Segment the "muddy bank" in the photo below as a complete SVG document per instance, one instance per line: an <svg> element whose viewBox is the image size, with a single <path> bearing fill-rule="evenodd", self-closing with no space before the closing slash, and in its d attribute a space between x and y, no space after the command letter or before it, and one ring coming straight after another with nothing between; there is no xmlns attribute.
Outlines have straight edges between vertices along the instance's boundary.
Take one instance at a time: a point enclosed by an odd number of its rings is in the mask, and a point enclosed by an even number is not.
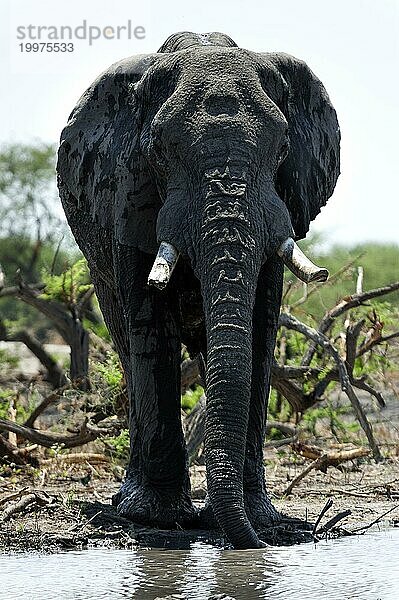
<svg viewBox="0 0 399 600"><path fill-rule="evenodd" d="M121 469L110 464L91 464L89 458L80 464L56 463L37 469L28 467L4 472L0 480L0 552L32 550L50 552L100 546L115 548L150 547L187 548L193 540L202 540L223 547L224 541L219 531L191 530L162 531L138 526L118 516L110 503L110 497L119 489ZM329 468L326 472L312 471L294 488L289 496L282 496L288 484L309 463L293 453L270 450L265 455L268 485L275 507L292 519L285 519L280 526L261 532L262 538L270 544L285 545L311 541L313 525L326 502L331 499L333 504L321 521L318 529L336 515L345 511L352 512L339 522L339 530L330 529L328 535L341 535L371 523L388 513L372 527L399 526L399 458L389 458L379 465L369 460L358 460L339 468ZM205 470L202 465L191 468L192 489L196 504L200 507L206 492Z"/></svg>

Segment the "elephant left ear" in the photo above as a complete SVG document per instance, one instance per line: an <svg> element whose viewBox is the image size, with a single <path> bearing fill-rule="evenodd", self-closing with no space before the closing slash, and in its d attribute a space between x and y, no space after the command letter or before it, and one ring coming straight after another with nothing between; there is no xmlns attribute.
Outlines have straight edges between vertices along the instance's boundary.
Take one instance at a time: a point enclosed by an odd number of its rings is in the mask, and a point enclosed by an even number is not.
<svg viewBox="0 0 399 600"><path fill-rule="evenodd" d="M278 98L273 98L287 119L289 129L290 149L288 156L278 169L276 181L277 191L288 207L297 240L305 237L311 222L317 215L333 193L340 171L340 131L336 113L322 83L303 61L282 53L262 54L266 70L277 69L283 80L284 93Z"/></svg>

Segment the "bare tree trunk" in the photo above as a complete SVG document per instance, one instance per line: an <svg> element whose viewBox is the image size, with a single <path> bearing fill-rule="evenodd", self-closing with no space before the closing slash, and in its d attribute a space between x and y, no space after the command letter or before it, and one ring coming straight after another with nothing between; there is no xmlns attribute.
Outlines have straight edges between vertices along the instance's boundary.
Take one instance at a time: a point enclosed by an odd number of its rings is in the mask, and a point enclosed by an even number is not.
<svg viewBox="0 0 399 600"><path fill-rule="evenodd" d="M64 340L71 348L71 358L70 375L72 381L77 381L80 388L86 391L90 388L88 369L89 336L88 331L84 329L81 319L81 314L84 310L85 306L85 298L79 305L73 306L68 309L60 303L52 300L46 300L40 297L41 292L27 285L21 280L18 287L12 293L26 303L34 307L51 320L55 328L60 334ZM6 290L2 290L2 296L10 295ZM93 293L90 289L87 298Z"/></svg>

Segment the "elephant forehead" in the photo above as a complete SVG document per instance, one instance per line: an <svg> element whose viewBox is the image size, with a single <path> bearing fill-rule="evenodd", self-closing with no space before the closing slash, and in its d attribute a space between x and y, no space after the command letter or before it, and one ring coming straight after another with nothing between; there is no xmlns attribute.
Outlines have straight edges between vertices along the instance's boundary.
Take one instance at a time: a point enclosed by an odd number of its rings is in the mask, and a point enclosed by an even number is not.
<svg viewBox="0 0 399 600"><path fill-rule="evenodd" d="M200 77L203 79L222 76L223 78L234 77L241 79L246 76L250 76L255 79L257 76L257 67L256 62L248 51L237 48L224 48L204 46L187 50L181 53L180 62L183 76L187 76L195 78Z"/></svg>

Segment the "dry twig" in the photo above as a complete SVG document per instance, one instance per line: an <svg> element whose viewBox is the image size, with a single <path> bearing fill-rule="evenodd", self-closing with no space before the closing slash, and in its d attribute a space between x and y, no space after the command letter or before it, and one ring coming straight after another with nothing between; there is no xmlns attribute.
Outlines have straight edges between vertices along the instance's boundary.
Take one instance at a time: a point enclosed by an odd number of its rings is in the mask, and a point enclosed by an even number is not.
<svg viewBox="0 0 399 600"><path fill-rule="evenodd" d="M289 495L294 487L310 472L315 469L325 472L329 466L337 466L344 462L369 455L369 451L362 448L337 452L328 452L322 453L318 448L317 450L319 455L317 456L315 447L312 447L301 445L302 455L310 457L316 457L305 469L294 478L284 491L283 494L285 496Z"/></svg>

